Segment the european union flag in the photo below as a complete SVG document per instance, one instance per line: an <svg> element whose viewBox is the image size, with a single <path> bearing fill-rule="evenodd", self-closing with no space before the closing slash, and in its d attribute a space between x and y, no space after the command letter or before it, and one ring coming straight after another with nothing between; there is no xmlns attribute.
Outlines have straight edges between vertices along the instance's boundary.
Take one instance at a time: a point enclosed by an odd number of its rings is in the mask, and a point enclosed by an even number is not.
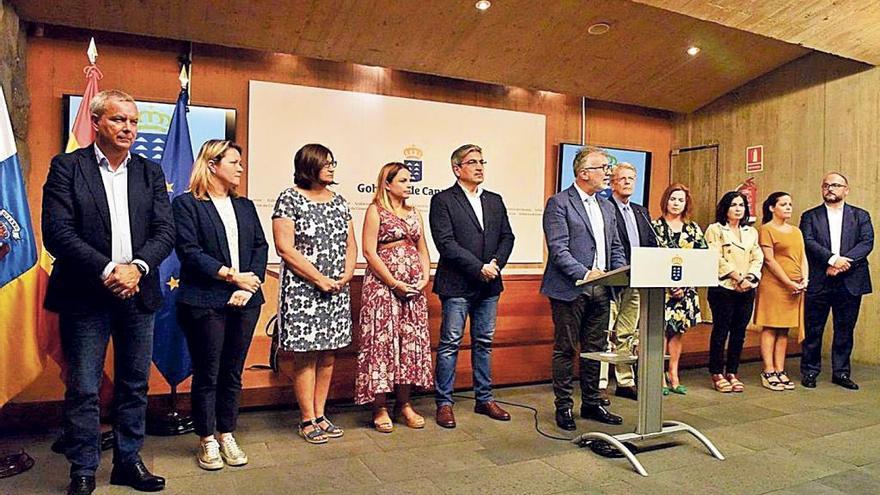
<svg viewBox="0 0 880 495"><path fill-rule="evenodd" d="M25 187L13 135L4 100L1 109L3 113L0 117L0 288L15 279L34 266L38 258ZM4 96L0 91L0 101Z"/></svg>
<svg viewBox="0 0 880 495"><path fill-rule="evenodd" d="M163 307L156 313L154 337L153 360L159 370L171 386L176 386L191 374L191 361L184 336L178 325L176 315L176 292L179 282L180 263L174 250L159 266L159 275L164 298ZM182 88L176 104L161 159L161 166L165 175L170 200L183 193L187 188L194 160L187 118L188 91Z"/></svg>

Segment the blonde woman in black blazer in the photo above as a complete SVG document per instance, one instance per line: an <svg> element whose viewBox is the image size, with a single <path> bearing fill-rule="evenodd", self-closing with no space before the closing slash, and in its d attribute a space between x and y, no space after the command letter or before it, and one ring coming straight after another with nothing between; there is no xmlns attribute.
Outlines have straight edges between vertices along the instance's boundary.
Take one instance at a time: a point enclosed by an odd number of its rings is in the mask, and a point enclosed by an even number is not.
<svg viewBox="0 0 880 495"><path fill-rule="evenodd" d="M176 198L172 205L176 226L176 249L181 265L178 305L178 319L186 336L193 364L192 407L196 432L201 440L197 459L200 467L209 470L221 469L226 464L236 466L244 465L249 461L232 435L237 421L243 367L264 299L260 288L266 269L268 247L253 202L236 194L242 172L241 147L233 142L224 140L209 140L202 147L193 168L189 192Z"/></svg>

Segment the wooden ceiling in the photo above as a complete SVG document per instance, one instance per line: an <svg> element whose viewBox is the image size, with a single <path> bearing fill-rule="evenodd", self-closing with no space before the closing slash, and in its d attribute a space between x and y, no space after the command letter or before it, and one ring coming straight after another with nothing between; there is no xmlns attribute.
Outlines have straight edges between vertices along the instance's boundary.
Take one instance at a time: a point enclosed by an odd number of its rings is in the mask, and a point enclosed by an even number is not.
<svg viewBox="0 0 880 495"><path fill-rule="evenodd" d="M875 65L880 64L880 0L632 0L645 4L738 29Z"/></svg>
<svg viewBox="0 0 880 495"><path fill-rule="evenodd" d="M803 47L662 9L625 0L538 1L530 0L496 0L486 13L474 9L475 0L404 1L400 0L284 0L240 2L209 0L11 0L21 18L32 22L293 54L320 59L380 66L415 72L584 96L589 98L682 112L693 111L751 80L810 51ZM608 22L612 30L601 36L588 35L587 27L597 22ZM684 52L691 45L701 46L702 52L694 58Z"/></svg>

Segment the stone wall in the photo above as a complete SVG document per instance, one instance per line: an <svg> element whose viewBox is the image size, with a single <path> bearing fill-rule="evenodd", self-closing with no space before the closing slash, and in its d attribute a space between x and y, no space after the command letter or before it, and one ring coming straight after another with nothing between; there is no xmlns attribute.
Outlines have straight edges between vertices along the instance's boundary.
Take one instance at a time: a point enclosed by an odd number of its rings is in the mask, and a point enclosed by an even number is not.
<svg viewBox="0 0 880 495"><path fill-rule="evenodd" d="M29 164L29 154L25 139L28 131L29 92L26 83L26 36L24 25L19 19L11 4L6 0L0 0L0 81L9 111L19 156L26 177Z"/></svg>

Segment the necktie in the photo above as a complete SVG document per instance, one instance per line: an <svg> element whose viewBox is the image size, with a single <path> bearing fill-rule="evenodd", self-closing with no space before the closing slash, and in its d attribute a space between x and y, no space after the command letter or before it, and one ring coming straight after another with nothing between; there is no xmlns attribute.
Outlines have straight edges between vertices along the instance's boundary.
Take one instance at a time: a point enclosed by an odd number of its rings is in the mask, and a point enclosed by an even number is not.
<svg viewBox="0 0 880 495"><path fill-rule="evenodd" d="M626 231L629 241L631 247L638 247L640 244L640 240L632 209L627 203L622 208Z"/></svg>

